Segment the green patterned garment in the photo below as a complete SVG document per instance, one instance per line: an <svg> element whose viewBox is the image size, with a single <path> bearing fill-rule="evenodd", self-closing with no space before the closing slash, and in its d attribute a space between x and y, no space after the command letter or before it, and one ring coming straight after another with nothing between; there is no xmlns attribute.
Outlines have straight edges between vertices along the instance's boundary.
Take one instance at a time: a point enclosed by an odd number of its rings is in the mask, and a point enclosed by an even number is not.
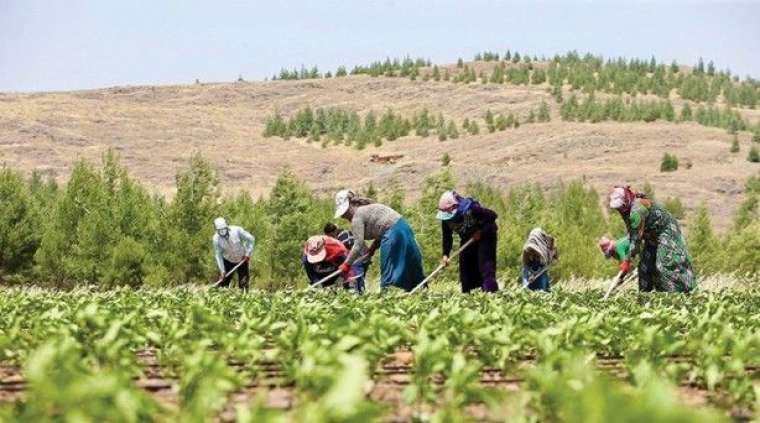
<svg viewBox="0 0 760 423"><path fill-rule="evenodd" d="M624 218L629 234L630 247L627 254L626 259L631 259L640 253L640 259L638 267L639 289L643 291L680 292L691 292L696 286L696 281L687 247L678 222L669 212L660 205L645 199L636 198L633 203L628 218Z"/></svg>

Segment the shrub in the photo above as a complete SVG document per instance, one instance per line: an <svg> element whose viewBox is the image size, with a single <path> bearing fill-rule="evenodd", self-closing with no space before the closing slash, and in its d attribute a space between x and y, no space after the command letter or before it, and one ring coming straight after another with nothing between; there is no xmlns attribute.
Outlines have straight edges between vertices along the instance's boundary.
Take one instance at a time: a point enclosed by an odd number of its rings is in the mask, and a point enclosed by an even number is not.
<svg viewBox="0 0 760 423"><path fill-rule="evenodd" d="M740 146L738 141L738 137L735 135L734 135L731 146L730 151L732 153L738 153L740 150Z"/></svg>
<svg viewBox="0 0 760 423"><path fill-rule="evenodd" d="M752 146L748 154L747 160L750 162L755 163L759 163L760 161L760 153L757 148L758 147Z"/></svg>
<svg viewBox="0 0 760 423"><path fill-rule="evenodd" d="M663 206L676 218L680 220L685 217L685 210L683 205L679 198L669 198L663 202Z"/></svg>
<svg viewBox="0 0 760 423"><path fill-rule="evenodd" d="M448 153L444 153L441 159L441 163L443 167L449 166L450 162L451 164L451 159Z"/></svg>
<svg viewBox="0 0 760 423"><path fill-rule="evenodd" d="M665 153L662 159L660 167L660 172L667 172L676 171L678 168L678 160L676 156L668 153Z"/></svg>

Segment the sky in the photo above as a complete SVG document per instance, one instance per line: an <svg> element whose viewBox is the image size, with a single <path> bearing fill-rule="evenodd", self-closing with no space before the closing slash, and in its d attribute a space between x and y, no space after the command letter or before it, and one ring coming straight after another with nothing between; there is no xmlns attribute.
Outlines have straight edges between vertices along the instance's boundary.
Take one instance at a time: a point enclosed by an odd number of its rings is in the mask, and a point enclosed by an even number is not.
<svg viewBox="0 0 760 423"><path fill-rule="evenodd" d="M532 1L437 0L323 1L291 0L248 1L98 0L0 0L0 91L34 92L96 88L121 85L178 84L235 80L240 76L247 80L261 80L287 68L317 65L321 71L333 70L340 65L366 64L387 57L426 57L437 63L454 63L459 56L470 60L477 51L517 51L541 57L574 50L610 57L648 58L654 55L659 61L695 64L700 56L738 75L760 78L760 1L729 2L725 1Z"/></svg>

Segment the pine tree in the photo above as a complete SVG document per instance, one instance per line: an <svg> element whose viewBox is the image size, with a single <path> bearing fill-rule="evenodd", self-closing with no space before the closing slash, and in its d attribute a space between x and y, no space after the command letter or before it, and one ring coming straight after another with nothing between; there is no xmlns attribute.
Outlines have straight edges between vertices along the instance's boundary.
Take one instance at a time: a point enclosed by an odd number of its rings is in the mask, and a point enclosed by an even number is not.
<svg viewBox="0 0 760 423"><path fill-rule="evenodd" d="M493 133L495 131L494 118L494 117L490 109L488 109L485 116L485 122L489 133Z"/></svg>
<svg viewBox="0 0 760 423"><path fill-rule="evenodd" d="M459 137L459 132L455 123L454 120L450 120L447 127L447 131L449 138L454 139L458 139Z"/></svg>
<svg viewBox="0 0 760 423"><path fill-rule="evenodd" d="M690 221L688 238L689 242L689 251L694 263L695 269L710 269L714 271L716 266L720 261L721 248L719 240L713 231L708 210L704 204L696 209L696 214L693 218L693 224Z"/></svg>
<svg viewBox="0 0 760 423"><path fill-rule="evenodd" d="M526 121L526 123L534 123L536 119L536 117L534 111L531 109L529 113L529 115Z"/></svg>
<svg viewBox="0 0 760 423"><path fill-rule="evenodd" d="M703 61L702 57L700 57L698 61L698 63L694 71L695 74L700 75L704 74L705 70L704 62Z"/></svg>
<svg viewBox="0 0 760 423"><path fill-rule="evenodd" d="M710 76L714 76L715 74L715 66L712 60L708 62L707 69L707 75Z"/></svg>
<svg viewBox="0 0 760 423"><path fill-rule="evenodd" d="M673 60L670 67L670 72L674 74L675 74L679 72L679 68L677 62L674 60Z"/></svg>
<svg viewBox="0 0 760 423"><path fill-rule="evenodd" d="M662 160L660 168L660 172L671 172L677 170L679 165L677 157L668 153L665 153Z"/></svg>
<svg viewBox="0 0 760 423"><path fill-rule="evenodd" d="M437 65L436 64L433 68L432 73L432 77L434 81L440 81L441 77L439 69Z"/></svg>
<svg viewBox="0 0 760 423"><path fill-rule="evenodd" d="M506 130L510 125L508 125L507 119L503 114L499 113L496 117L494 121L494 124L497 130L502 131Z"/></svg>
<svg viewBox="0 0 760 423"><path fill-rule="evenodd" d="M731 153L737 153L740 151L740 147L737 135L734 135L733 138L730 150Z"/></svg>
<svg viewBox="0 0 760 423"><path fill-rule="evenodd" d="M760 150L759 152L756 146L752 146L749 151L747 159L749 162L756 163L760 163Z"/></svg>
<svg viewBox="0 0 760 423"><path fill-rule="evenodd" d="M542 100L538 113L538 121L541 122L549 122L551 119L550 114L550 110L548 104L544 101Z"/></svg>
<svg viewBox="0 0 760 423"><path fill-rule="evenodd" d="M441 159L441 163L443 167L446 167L450 165L451 161L451 159L448 153L444 153Z"/></svg>
<svg viewBox="0 0 760 423"><path fill-rule="evenodd" d="M460 56L460 58L458 58L457 63L457 67L459 68L463 68L464 64L463 60Z"/></svg>
<svg viewBox="0 0 760 423"><path fill-rule="evenodd" d="M680 116L681 121L688 121L692 120L693 116L692 115L692 110L688 102L684 102L683 106L681 110L681 118Z"/></svg>

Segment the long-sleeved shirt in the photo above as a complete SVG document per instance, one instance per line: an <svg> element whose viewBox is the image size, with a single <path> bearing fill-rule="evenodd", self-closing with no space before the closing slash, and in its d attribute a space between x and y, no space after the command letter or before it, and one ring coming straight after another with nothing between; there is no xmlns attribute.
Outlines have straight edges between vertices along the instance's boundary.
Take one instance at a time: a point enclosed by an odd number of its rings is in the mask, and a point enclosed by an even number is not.
<svg viewBox="0 0 760 423"><path fill-rule="evenodd" d="M347 248L339 240L329 237L325 237L325 243L326 255L324 261L317 263L309 263L305 254L301 260L311 284L315 283L324 277L336 271L340 265L344 262L347 256L348 252ZM325 284L325 287L333 283L340 276L338 275L332 280Z"/></svg>
<svg viewBox="0 0 760 423"><path fill-rule="evenodd" d="M215 259L220 273L225 273L224 260L234 263L238 263L246 256L250 256L255 246L255 237L239 226L230 225L228 229L228 237L223 237L216 233L214 234L212 242Z"/></svg>
<svg viewBox="0 0 760 423"><path fill-rule="evenodd" d="M359 257L362 252L365 240L379 240L402 216L390 207L380 204L374 203L367 205L358 207L356 210L352 219L352 230L354 237L354 245L350 252L347 260L348 264L353 264Z"/></svg>
<svg viewBox="0 0 760 423"><path fill-rule="evenodd" d="M495 221L498 216L495 212L487 208L483 207L477 202L473 202L471 206L463 213L458 212L456 216L451 219L446 221L442 221L442 250L443 255L448 256L452 250L453 244L453 232L460 234L461 242L465 242L477 231L496 231L497 227Z"/></svg>

